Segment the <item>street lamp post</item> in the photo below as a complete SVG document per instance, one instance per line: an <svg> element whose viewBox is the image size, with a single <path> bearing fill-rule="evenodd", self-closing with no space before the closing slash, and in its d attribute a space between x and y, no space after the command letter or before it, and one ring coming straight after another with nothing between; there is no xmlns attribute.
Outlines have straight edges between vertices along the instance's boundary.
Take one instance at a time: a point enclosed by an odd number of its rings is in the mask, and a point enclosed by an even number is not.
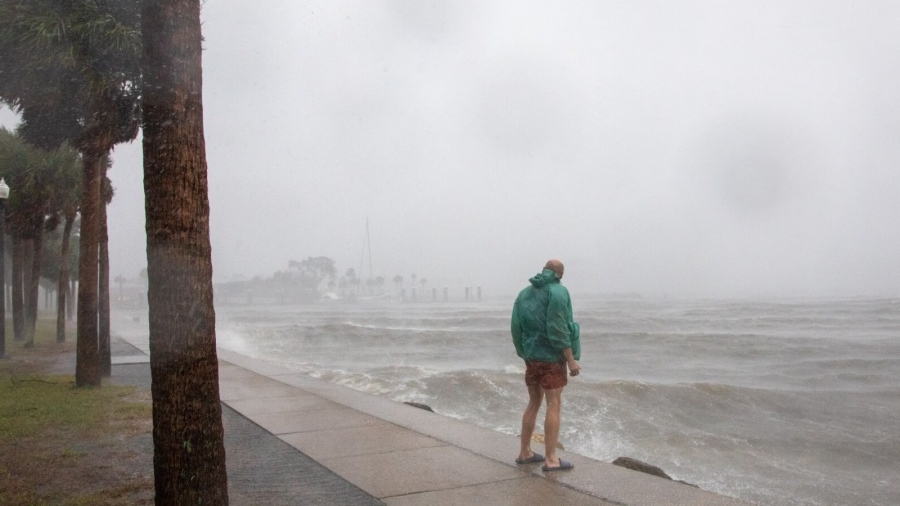
<svg viewBox="0 0 900 506"><path fill-rule="evenodd" d="M3 178L0 178L0 358L5 358L6 326L6 302L5 263L5 231L6 203L9 196L9 187L5 182Z"/></svg>

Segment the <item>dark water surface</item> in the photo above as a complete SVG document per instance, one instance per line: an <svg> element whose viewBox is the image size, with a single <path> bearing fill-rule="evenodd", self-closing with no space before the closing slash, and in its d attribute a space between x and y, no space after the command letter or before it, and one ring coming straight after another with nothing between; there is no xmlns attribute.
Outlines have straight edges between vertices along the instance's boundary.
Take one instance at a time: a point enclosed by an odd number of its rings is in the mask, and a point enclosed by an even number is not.
<svg viewBox="0 0 900 506"><path fill-rule="evenodd" d="M900 505L900 300L728 300L618 299L574 296L575 318L582 325L583 373L565 389L561 440L568 450L606 461L625 455L658 464L671 475L710 490L764 504L817 505ZM245 354L274 361L321 379L378 395L430 404L437 412L509 434L517 434L526 396L522 380L524 369L513 348L509 332L510 299L480 303L402 304L389 302L303 306L217 307L219 346Z"/></svg>

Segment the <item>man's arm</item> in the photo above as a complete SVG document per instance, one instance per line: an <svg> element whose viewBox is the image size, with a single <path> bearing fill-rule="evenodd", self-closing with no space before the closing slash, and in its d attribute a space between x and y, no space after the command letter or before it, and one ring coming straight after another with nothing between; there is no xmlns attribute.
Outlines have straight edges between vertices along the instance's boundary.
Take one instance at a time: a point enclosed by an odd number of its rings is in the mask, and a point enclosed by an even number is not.
<svg viewBox="0 0 900 506"><path fill-rule="evenodd" d="M522 334L521 327L519 323L518 308L518 299L514 305L511 320L511 331L513 342L517 352L517 354L520 358L524 358L524 350L522 344Z"/></svg>
<svg viewBox="0 0 900 506"><path fill-rule="evenodd" d="M580 372L580 365L575 359L572 352L572 348L566 348L562 351L565 356L568 368L571 376L577 376Z"/></svg>

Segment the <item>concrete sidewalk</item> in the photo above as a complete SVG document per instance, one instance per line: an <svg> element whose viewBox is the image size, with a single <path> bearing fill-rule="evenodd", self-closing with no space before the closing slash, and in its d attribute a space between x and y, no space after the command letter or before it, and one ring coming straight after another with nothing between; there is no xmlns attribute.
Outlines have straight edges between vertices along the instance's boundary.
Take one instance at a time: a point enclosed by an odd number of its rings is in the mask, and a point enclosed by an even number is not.
<svg viewBox="0 0 900 506"><path fill-rule="evenodd" d="M549 503L573 505L676 506L736 506L748 503L584 457L570 452L560 452L560 456L576 465L575 470L543 474L539 464L518 467L514 462L518 449L518 438L479 427L390 400L320 381L268 362L220 349L220 394L222 403L279 439L330 472L386 504L398 506L430 506L483 504L510 505ZM304 469L270 468L265 448L244 444L240 456L259 466L250 475L269 483L296 480L308 471ZM124 339L145 353L149 351L145 336L125 335ZM147 362L147 355L115 356L114 363ZM359 496L351 502L335 501L328 504L371 504ZM296 503L305 502L298 497L291 498ZM229 481L233 471L229 462ZM226 422L226 440L230 429Z"/></svg>
<svg viewBox="0 0 900 506"><path fill-rule="evenodd" d="M227 406L222 406L222 420L225 434L224 441L228 479L229 502L233 505L293 506L299 504L328 505L362 505L375 506L385 504L322 466L317 462ZM121 384L129 384L149 391L151 382L148 356L123 341L117 340L112 345L113 356L112 381ZM137 442L144 447L136 450L147 457L147 466L152 473L153 439L149 434Z"/></svg>

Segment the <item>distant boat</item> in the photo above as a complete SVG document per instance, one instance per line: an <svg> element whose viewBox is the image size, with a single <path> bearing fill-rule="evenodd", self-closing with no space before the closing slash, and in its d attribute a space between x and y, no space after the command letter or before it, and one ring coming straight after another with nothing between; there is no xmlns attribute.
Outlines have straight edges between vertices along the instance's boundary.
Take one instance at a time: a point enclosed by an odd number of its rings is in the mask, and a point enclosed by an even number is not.
<svg viewBox="0 0 900 506"><path fill-rule="evenodd" d="M327 292L322 294L320 300L326 303L339 302L342 300L340 296L333 292Z"/></svg>

